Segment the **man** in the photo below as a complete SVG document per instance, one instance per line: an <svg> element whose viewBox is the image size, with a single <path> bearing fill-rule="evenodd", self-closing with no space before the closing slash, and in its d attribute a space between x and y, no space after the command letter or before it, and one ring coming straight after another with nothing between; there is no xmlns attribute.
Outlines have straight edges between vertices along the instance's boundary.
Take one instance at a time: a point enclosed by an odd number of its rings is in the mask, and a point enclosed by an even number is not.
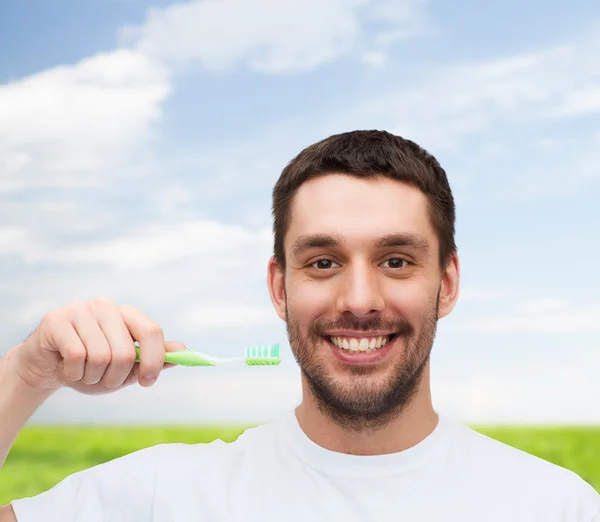
<svg viewBox="0 0 600 522"><path fill-rule="evenodd" d="M430 389L430 355L438 320L450 314L458 298L459 264L454 238L455 207L446 174L435 159L415 144L385 132L361 131L332 136L303 150L283 171L273 191L274 255L268 264L268 287L277 314L286 321L291 348L302 371L303 400L297 409L267 424L245 432L234 444L161 444L68 477L46 493L0 508L0 521L129 521L285 521L530 522L600 522L600 496L576 474L481 435L433 410ZM20 428L42 402L63 385L85 393L104 393L138 382L143 386L152 386L163 367L165 351L184 348L178 343L164 341L160 327L136 309L103 299L72 304L47 314L31 337L10 350L0 365L0 463L5 458ZM141 362L135 365L134 340L141 344Z"/></svg>

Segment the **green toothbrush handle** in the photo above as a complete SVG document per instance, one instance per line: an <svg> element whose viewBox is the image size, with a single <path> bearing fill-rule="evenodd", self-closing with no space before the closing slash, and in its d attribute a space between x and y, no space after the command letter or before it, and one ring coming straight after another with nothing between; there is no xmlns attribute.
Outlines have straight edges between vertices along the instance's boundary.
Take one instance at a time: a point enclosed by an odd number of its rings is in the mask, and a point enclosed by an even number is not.
<svg viewBox="0 0 600 522"><path fill-rule="evenodd" d="M184 366L215 366L215 364L205 359L199 354L195 352L186 350L171 352L167 352L165 355L165 362L179 365Z"/></svg>
<svg viewBox="0 0 600 522"><path fill-rule="evenodd" d="M204 359L201 355L196 352L188 350L181 350L183 351L169 352L165 353L165 362L185 366L216 366L213 362ZM136 362L140 362L140 351L139 346L136 346Z"/></svg>

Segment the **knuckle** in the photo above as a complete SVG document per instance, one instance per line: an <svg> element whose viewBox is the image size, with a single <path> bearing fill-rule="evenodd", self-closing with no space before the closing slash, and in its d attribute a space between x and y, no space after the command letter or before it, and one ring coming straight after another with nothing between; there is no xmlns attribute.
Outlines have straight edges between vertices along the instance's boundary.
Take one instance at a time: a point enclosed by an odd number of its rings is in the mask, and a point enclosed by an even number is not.
<svg viewBox="0 0 600 522"><path fill-rule="evenodd" d="M63 307L54 311L49 313L54 314L56 321L65 322L71 322L76 320L81 317L85 313L89 313L89 309L88 305L85 301L77 300L69 303Z"/></svg>
<svg viewBox="0 0 600 522"><path fill-rule="evenodd" d="M158 337L160 337L164 336L162 327L157 323L152 322L147 325L144 330L147 336Z"/></svg>
<svg viewBox="0 0 600 522"><path fill-rule="evenodd" d="M64 323L66 319L64 311L60 309L56 309L49 312L44 315L41 321L41 326L47 328L51 328L58 324Z"/></svg>
<svg viewBox="0 0 600 522"><path fill-rule="evenodd" d="M106 297L99 297L89 301L88 305L91 309L95 311L104 310L112 308L116 308L114 302L110 299Z"/></svg>
<svg viewBox="0 0 600 522"><path fill-rule="evenodd" d="M68 318L62 310L53 310L44 315L36 329L29 337L36 339L46 345L60 331L70 326L70 322Z"/></svg>
<svg viewBox="0 0 600 522"><path fill-rule="evenodd" d="M90 356L89 361L93 366L100 366L102 367L107 366L110 364L112 357L110 351L105 350L98 353L96 353Z"/></svg>
<svg viewBox="0 0 600 522"><path fill-rule="evenodd" d="M136 352L127 350L129 351L113 353L112 360L111 362L114 364L123 366L127 365L128 366L133 366L136 358Z"/></svg>
<svg viewBox="0 0 600 522"><path fill-rule="evenodd" d="M74 300L64 307L68 314L69 313L77 313L81 311L81 310L85 310L88 309L88 302L83 300Z"/></svg>
<svg viewBox="0 0 600 522"><path fill-rule="evenodd" d="M106 305L113 306L113 301L109 298L104 296L100 296L92 300L92 302L93 302L100 305Z"/></svg>
<svg viewBox="0 0 600 522"><path fill-rule="evenodd" d="M84 349L79 347L73 346L68 346L64 348L63 354L63 358L71 362L80 362L85 361L86 357L86 353Z"/></svg>

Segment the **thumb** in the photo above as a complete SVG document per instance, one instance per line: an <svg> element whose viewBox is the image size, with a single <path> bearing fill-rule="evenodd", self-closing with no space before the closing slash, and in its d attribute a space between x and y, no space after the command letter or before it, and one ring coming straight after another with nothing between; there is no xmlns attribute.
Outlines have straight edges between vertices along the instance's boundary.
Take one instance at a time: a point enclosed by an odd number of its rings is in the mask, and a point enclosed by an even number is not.
<svg viewBox="0 0 600 522"><path fill-rule="evenodd" d="M165 351L168 352L174 352L184 350L188 349L187 348L183 343L175 341L166 341L165 344ZM165 363L163 367L165 369L170 368L176 366L175 364L169 363Z"/></svg>
<svg viewBox="0 0 600 522"><path fill-rule="evenodd" d="M166 352L173 352L177 351L186 350L187 348L183 343L175 341L166 341L165 344L165 348Z"/></svg>

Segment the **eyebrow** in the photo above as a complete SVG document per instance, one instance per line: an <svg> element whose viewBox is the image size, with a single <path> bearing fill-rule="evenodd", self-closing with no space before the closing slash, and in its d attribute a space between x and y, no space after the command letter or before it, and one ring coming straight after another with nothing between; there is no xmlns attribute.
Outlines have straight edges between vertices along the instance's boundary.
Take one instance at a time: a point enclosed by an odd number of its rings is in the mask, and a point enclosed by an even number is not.
<svg viewBox="0 0 600 522"><path fill-rule="evenodd" d="M427 253L429 249L429 243L424 237L417 234L407 233L400 233L396 234L392 234L384 236L377 241L376 245L381 248L386 247L407 246L422 251L423 253Z"/></svg>
<svg viewBox="0 0 600 522"><path fill-rule="evenodd" d="M296 256L306 250L314 248L339 248L344 242L341 236L334 234L314 234L312 235L302 235L298 237L292 246L291 251L291 256ZM429 244L425 238L417 234L407 233L398 233L394 234L388 234L376 240L375 246L379 248L406 246L427 253L429 250Z"/></svg>
<svg viewBox="0 0 600 522"><path fill-rule="evenodd" d="M338 248L343 242L341 236L329 234L315 234L313 235L302 235L298 237L292 246L291 251L292 256L296 256L306 250L314 248Z"/></svg>

